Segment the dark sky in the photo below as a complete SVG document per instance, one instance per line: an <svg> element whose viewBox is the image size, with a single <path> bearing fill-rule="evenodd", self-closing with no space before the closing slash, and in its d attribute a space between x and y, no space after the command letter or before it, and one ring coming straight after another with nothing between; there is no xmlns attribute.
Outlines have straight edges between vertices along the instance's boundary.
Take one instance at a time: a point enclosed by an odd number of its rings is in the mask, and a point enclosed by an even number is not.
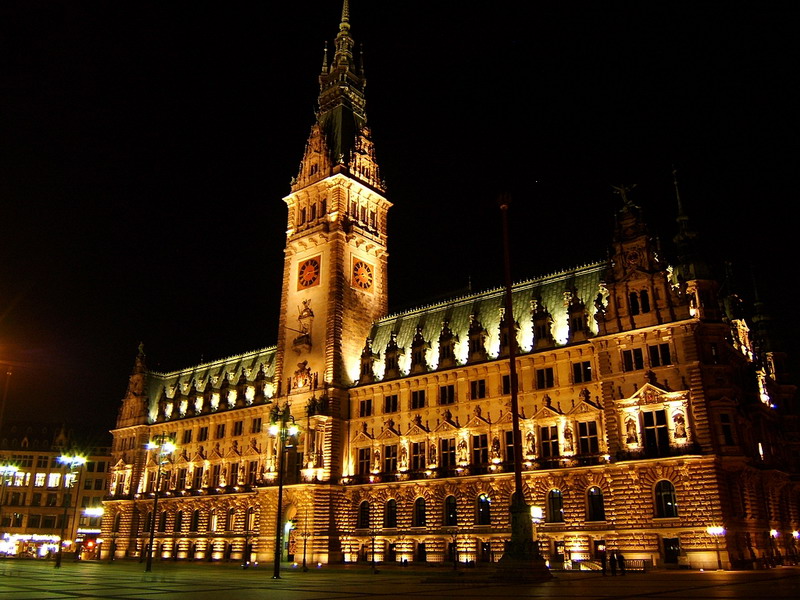
<svg viewBox="0 0 800 600"><path fill-rule="evenodd" d="M323 45L337 34L341 0L230 3L138 1L64 3L27 0L0 6L0 360L17 362L8 390L5 418L72 418L102 429L111 429L139 343L144 342L150 368L172 370L275 343L286 216L283 198L297 169L313 117ZM732 261L746 283L752 268L761 293L790 332L800 332L790 316L788 283L797 272L796 127L796 32L789 2L503 2L484 3L351 0L352 35L363 46L368 79L367 110L390 200L390 304L399 310L473 287L477 290L502 284L500 215L494 200L500 192L512 193L513 278L520 280L604 258L620 198L611 194L611 184L637 184L633 196L668 249L677 215L671 170L677 168L684 207L716 256Z"/></svg>

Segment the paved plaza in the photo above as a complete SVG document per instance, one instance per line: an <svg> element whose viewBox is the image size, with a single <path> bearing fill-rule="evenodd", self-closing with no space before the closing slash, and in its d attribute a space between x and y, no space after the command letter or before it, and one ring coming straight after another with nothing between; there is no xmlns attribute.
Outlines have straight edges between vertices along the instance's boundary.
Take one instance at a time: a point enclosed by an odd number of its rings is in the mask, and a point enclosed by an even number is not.
<svg viewBox="0 0 800 600"><path fill-rule="evenodd" d="M604 576L595 572L557 572L552 580L545 583L518 584L493 581L489 568L464 569L457 572L441 567L379 567L376 574L367 566L334 566L308 570L290 569L282 571L280 579L273 579L273 569L268 565L244 569L233 564L215 564L155 563L151 573L145 573L142 563L125 561L105 562L65 562L60 569L55 569L52 562L8 559L0 561L0 599L101 599L204 600L208 599L341 600L367 598L421 600L458 597L463 600L500 598L599 599L645 599L668 600L719 599L800 599L800 567L782 567L762 571L716 572L655 570L645 573L629 573L625 576Z"/></svg>

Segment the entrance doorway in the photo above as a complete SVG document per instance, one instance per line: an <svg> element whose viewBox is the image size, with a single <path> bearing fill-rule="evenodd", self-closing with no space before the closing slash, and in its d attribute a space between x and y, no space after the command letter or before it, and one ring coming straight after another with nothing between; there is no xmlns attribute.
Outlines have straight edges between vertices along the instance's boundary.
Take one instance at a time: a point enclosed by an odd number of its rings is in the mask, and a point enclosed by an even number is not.
<svg viewBox="0 0 800 600"><path fill-rule="evenodd" d="M664 552L664 560L665 564L678 564L680 552L680 547L679 538L663 538Z"/></svg>

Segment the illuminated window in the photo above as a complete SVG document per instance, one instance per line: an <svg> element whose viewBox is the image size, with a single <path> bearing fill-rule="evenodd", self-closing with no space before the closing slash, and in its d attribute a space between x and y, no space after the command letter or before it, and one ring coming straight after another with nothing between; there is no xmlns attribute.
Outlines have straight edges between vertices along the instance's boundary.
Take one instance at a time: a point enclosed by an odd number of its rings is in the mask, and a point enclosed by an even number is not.
<svg viewBox="0 0 800 600"><path fill-rule="evenodd" d="M563 499L562 492L558 489L553 489L548 492L547 501L547 509L546 522L551 523L564 522Z"/></svg>
<svg viewBox="0 0 800 600"><path fill-rule="evenodd" d="M592 486L587 492L587 512L586 521L605 521L604 502L602 490L596 486Z"/></svg>
<svg viewBox="0 0 800 600"><path fill-rule="evenodd" d="M558 428L555 424L551 426L540 426L541 453L543 457L558 457L560 454L559 445Z"/></svg>
<svg viewBox="0 0 800 600"><path fill-rule="evenodd" d="M669 480L661 480L656 484L655 491L655 516L658 518L673 518L678 516L677 501L674 485Z"/></svg>
<svg viewBox="0 0 800 600"><path fill-rule="evenodd" d="M371 451L370 448L359 448L357 452L357 474L361 475L365 475L369 474L370 470Z"/></svg>
<svg viewBox="0 0 800 600"><path fill-rule="evenodd" d="M489 459L488 454L488 438L487 434L472 435L472 443L473 458L472 462L476 465L487 464Z"/></svg>
<svg viewBox="0 0 800 600"><path fill-rule="evenodd" d="M648 347L651 367L657 367L671 365L672 363L669 345L668 343L661 343L663 344L651 345Z"/></svg>
<svg viewBox="0 0 800 600"><path fill-rule="evenodd" d="M398 398L398 394L393 394L384 397L384 413L390 413L397 412L399 407Z"/></svg>
<svg viewBox="0 0 800 600"><path fill-rule="evenodd" d="M249 507L245 514L245 522L244 527L246 531L253 531L255 528L255 507Z"/></svg>
<svg viewBox="0 0 800 600"><path fill-rule="evenodd" d="M543 389L550 388L554 387L554 372L552 367L545 367L547 368L536 369L536 385L537 389Z"/></svg>
<svg viewBox="0 0 800 600"><path fill-rule="evenodd" d="M636 370L640 370L644 368L644 361L642 349L636 348L637 349L625 350L622 351L623 365L623 370L627 372Z"/></svg>
<svg viewBox="0 0 800 600"><path fill-rule="evenodd" d="M486 397L486 381L485 379L470 381L470 399L481 399Z"/></svg>
<svg viewBox="0 0 800 600"><path fill-rule="evenodd" d="M386 473L394 473L397 469L397 459L398 449L396 444L392 444L384 446L384 466L383 471Z"/></svg>
<svg viewBox="0 0 800 600"><path fill-rule="evenodd" d="M58 487L61 481L61 473L49 473L48 476L48 482L47 487L54 488Z"/></svg>
<svg viewBox="0 0 800 600"><path fill-rule="evenodd" d="M598 454L599 449L597 422L593 421L587 422L579 422L578 424L579 450L581 454Z"/></svg>
<svg viewBox="0 0 800 600"><path fill-rule="evenodd" d="M439 404L442 405L451 404L455 403L455 385L451 384L448 385L440 386L439 391Z"/></svg>
<svg viewBox="0 0 800 600"><path fill-rule="evenodd" d="M454 468L456 465L456 443L455 438L442 438L440 441L440 466L444 469Z"/></svg>
<svg viewBox="0 0 800 600"><path fill-rule="evenodd" d="M580 361L572 364L573 370L573 383L584 383L592 380L591 361Z"/></svg>
<svg viewBox="0 0 800 600"><path fill-rule="evenodd" d="M35 474L34 482L34 486L37 487L43 487L45 484L46 473L42 473L40 472Z"/></svg>
<svg viewBox="0 0 800 600"><path fill-rule="evenodd" d="M364 399L360 400L359 407L359 417L367 417L372 415L372 398L367 398L369 399Z"/></svg>
<svg viewBox="0 0 800 600"><path fill-rule="evenodd" d="M425 469L426 457L426 443L422 441L420 442L412 442L411 447L411 467L412 471L421 471Z"/></svg>

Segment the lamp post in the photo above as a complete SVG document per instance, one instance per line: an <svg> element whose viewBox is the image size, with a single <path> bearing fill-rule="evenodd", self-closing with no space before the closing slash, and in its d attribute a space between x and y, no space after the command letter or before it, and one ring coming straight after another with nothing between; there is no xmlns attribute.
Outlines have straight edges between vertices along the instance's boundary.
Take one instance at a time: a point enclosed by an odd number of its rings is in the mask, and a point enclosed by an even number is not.
<svg viewBox="0 0 800 600"><path fill-rule="evenodd" d="M152 561L158 500L162 474L162 465L167 461L167 457L175 451L176 447L172 440L164 432L155 439L147 444L146 449L155 451L157 464L154 491L153 509L150 521L149 542L147 548L147 554L145 572L150 572L152 569Z"/></svg>
<svg viewBox="0 0 800 600"><path fill-rule="evenodd" d="M276 404L271 413L271 423L268 432L278 440L277 472L278 482L278 492L276 522L276 533L274 557L274 566L273 579L280 579L280 564L282 556L282 542L283 538L282 517L282 499L285 464L285 452L294 446L293 438L298 434L299 430L290 411L290 407L288 403L281 409Z"/></svg>
<svg viewBox="0 0 800 600"><path fill-rule="evenodd" d="M86 462L86 458L79 455L62 455L57 459L63 466L64 473L63 484L64 489L62 502L63 508L59 546L56 557L55 568L60 568L62 562L64 541L68 512L71 502L71 496L69 490L75 482L75 477L67 477L81 468Z"/></svg>
<svg viewBox="0 0 800 600"><path fill-rule="evenodd" d="M308 538L313 534L309 531L308 522L308 512L307 507L305 511L304 528L301 536L303 539L303 553L302 572L308 572L307 561L307 544Z"/></svg>
<svg viewBox="0 0 800 600"><path fill-rule="evenodd" d="M719 543L720 536L724 536L725 532L725 528L721 526L709 526L706 528L706 532L713 537L715 541L717 564L717 570L721 571L723 568L722 564Z"/></svg>

